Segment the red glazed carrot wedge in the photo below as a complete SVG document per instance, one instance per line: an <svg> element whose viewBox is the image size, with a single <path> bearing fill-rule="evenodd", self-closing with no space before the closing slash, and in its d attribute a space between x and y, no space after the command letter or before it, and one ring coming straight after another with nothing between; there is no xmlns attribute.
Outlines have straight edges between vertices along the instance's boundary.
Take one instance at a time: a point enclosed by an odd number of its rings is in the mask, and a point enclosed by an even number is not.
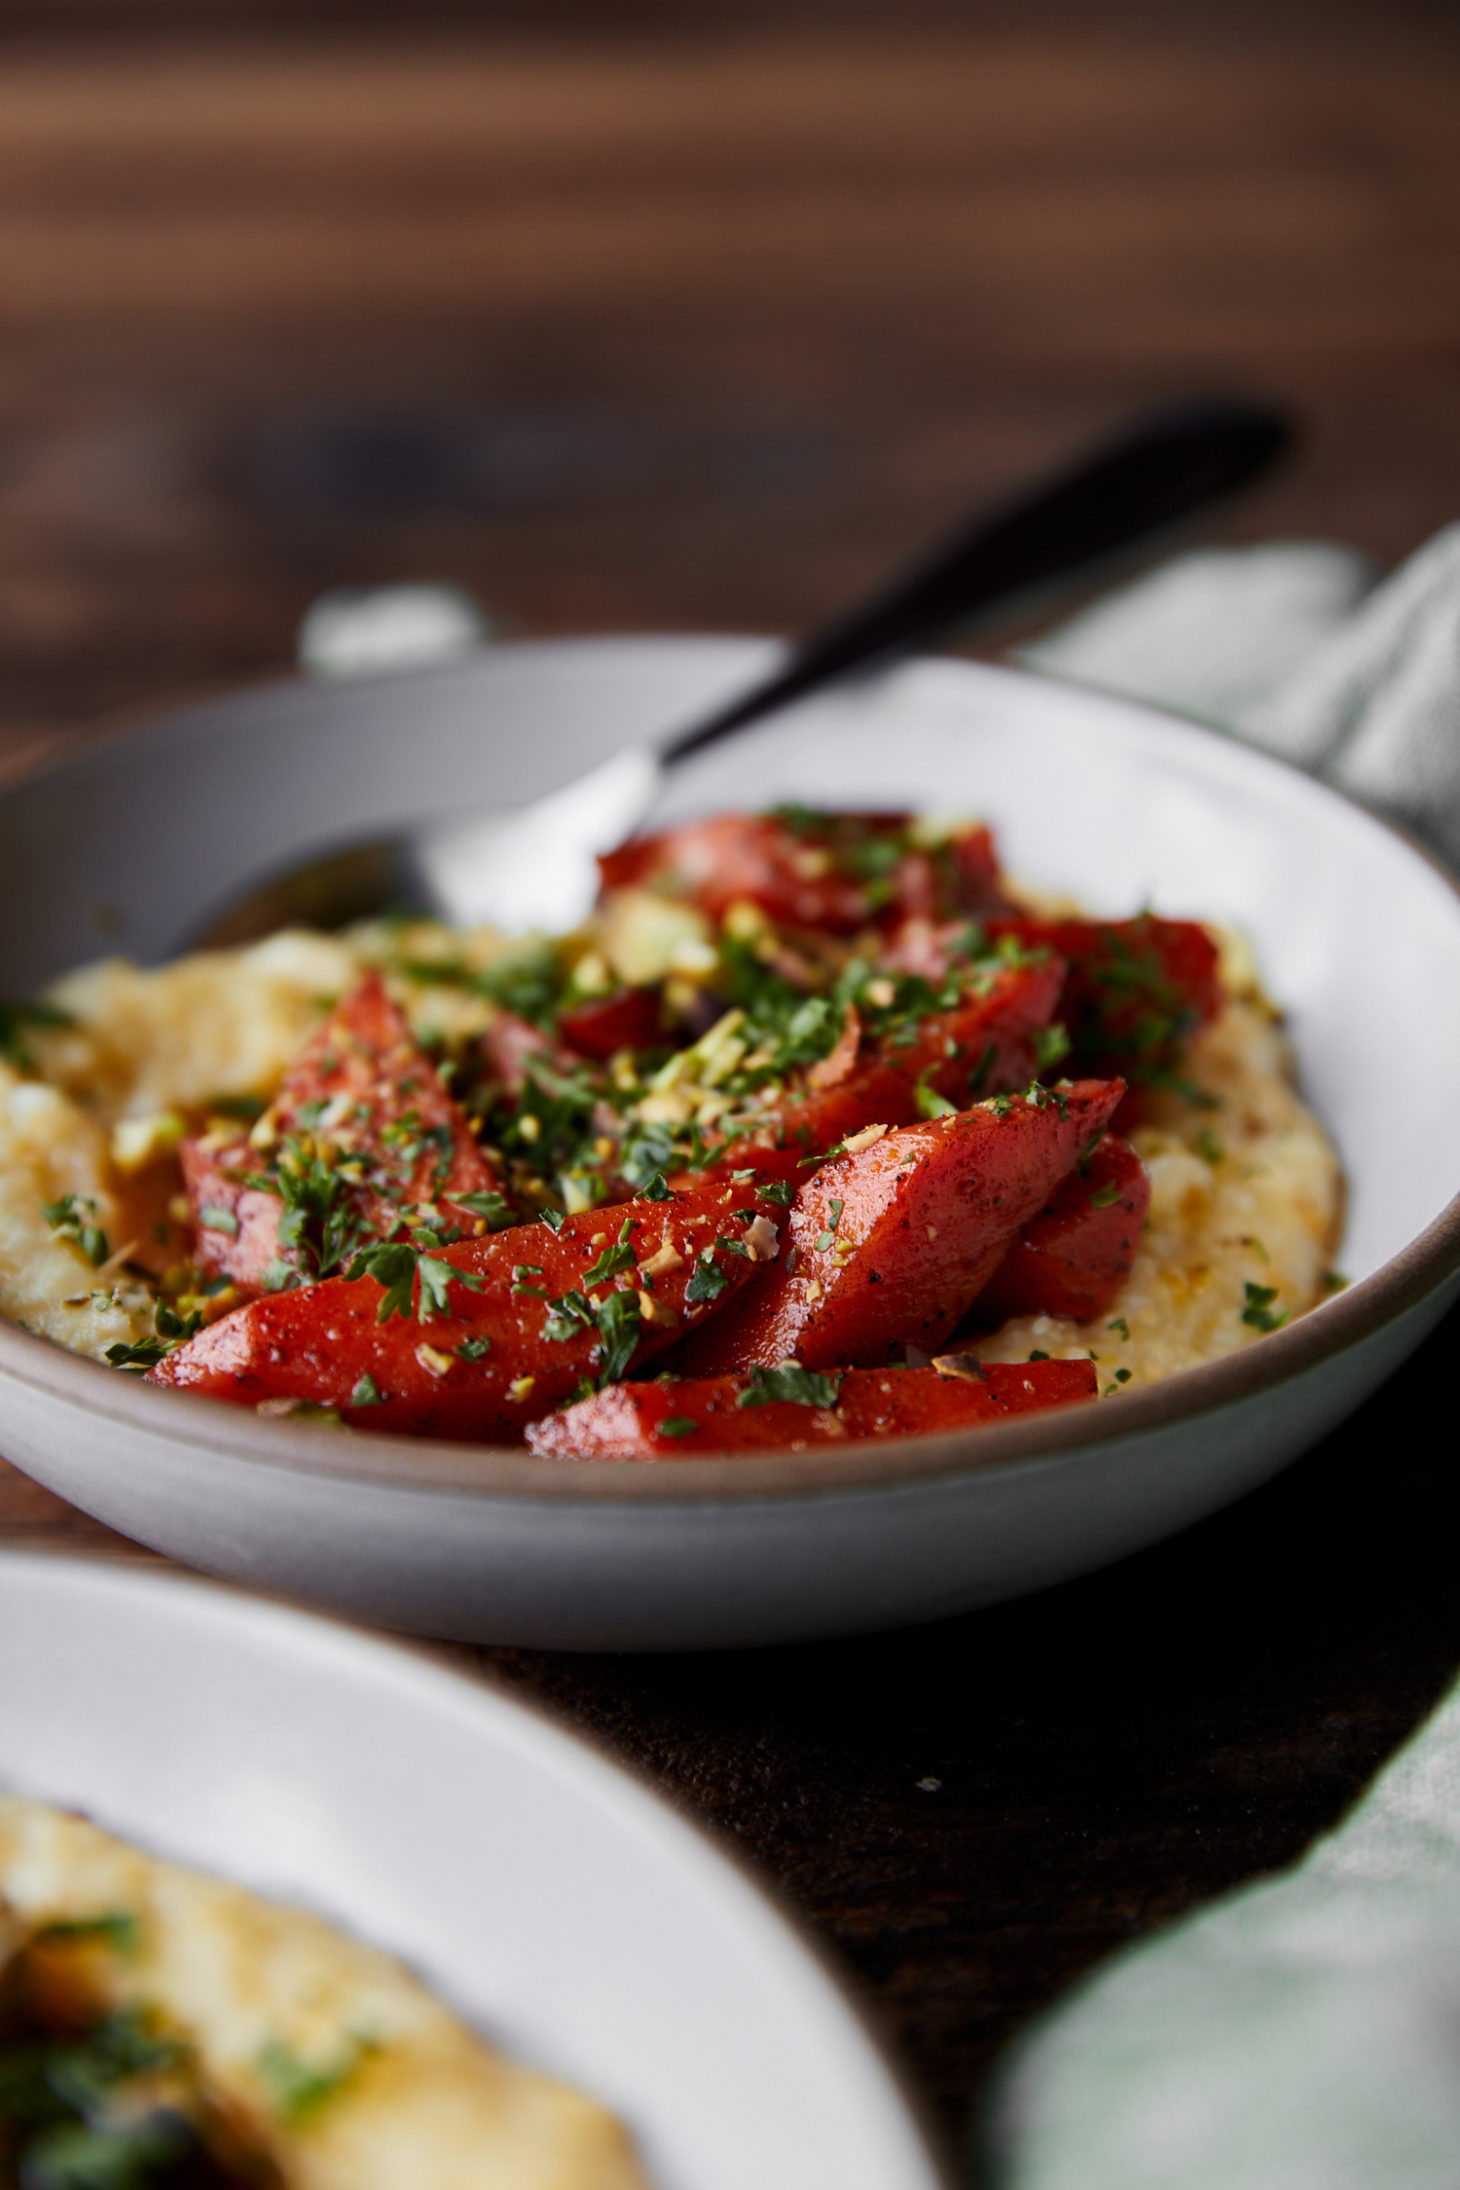
<svg viewBox="0 0 1460 2190"><path fill-rule="evenodd" d="M951 1431L1097 1396L1096 1369L1089 1361L1047 1361L1020 1365L987 1364L953 1377L932 1368L852 1369L823 1376L795 1372L791 1381L805 1396L796 1400L773 1396L785 1381L784 1372L772 1371L759 1383L747 1376L616 1384L532 1425L527 1438L535 1452L579 1459L676 1460L703 1454L773 1449L801 1450L811 1445Z"/></svg>
<svg viewBox="0 0 1460 2190"><path fill-rule="evenodd" d="M184 1142L180 1157L196 1230L195 1259L206 1277L228 1276L240 1293L254 1294L292 1268L308 1276L337 1267L351 1240L384 1238L400 1224L403 1213L425 1204L441 1210L441 1224L486 1229L480 1213L461 1206L460 1197L493 1192L500 1186L495 1170L376 974L370 973L334 1010L293 1065L266 1119L267 1138L256 1128L219 1143L212 1134Z"/></svg>
<svg viewBox="0 0 1460 2190"><path fill-rule="evenodd" d="M1036 965L1000 968L983 994L970 994L953 1007L919 1021L912 1041L890 1042L881 1053L898 1074L962 1108L977 1099L1027 1085L1034 1076L1036 1061L1035 1037L1049 1025L1062 991L1065 969L1062 961L1053 956Z"/></svg>
<svg viewBox="0 0 1460 2190"><path fill-rule="evenodd" d="M543 1222L445 1247L422 1260L415 1276L409 1247L380 1247L373 1276L338 1278L257 1299L195 1336L147 1372L151 1382L283 1414L300 1404L332 1408L357 1428L471 1440L516 1439L526 1423L571 1397L584 1379L625 1373L683 1336L756 1275L777 1244L769 1218L735 1217L717 1187L663 1201L640 1200L567 1218L556 1234Z"/></svg>
<svg viewBox="0 0 1460 2190"><path fill-rule="evenodd" d="M909 814L891 812L832 815L723 814L631 840L599 859L603 888L664 885L718 919L736 900L756 903L773 921L803 929L850 935L871 922L1010 909L998 883L997 859L989 830L973 824L929 852L908 842Z"/></svg>
<svg viewBox="0 0 1460 2190"><path fill-rule="evenodd" d="M1053 958L1033 967L1000 968L983 994L971 994L947 1011L930 1014L916 1025L909 1039L860 1047L849 1069L828 1084L815 1085L816 1066L767 1111L764 1131L730 1142L720 1172L753 1162L765 1173L801 1182L807 1174L804 1159L834 1148L874 1124L893 1127L916 1123L930 1095L959 1109L979 1098L1026 1086L1035 1074L1035 1038L1047 1025L1063 981L1063 963Z"/></svg>
<svg viewBox="0 0 1460 2190"><path fill-rule="evenodd" d="M859 1064L854 1074L837 1086L822 1089L794 1088L767 1109L765 1127L753 1134L734 1137L723 1143L724 1155L694 1176L727 1178L734 1170L753 1165L762 1177L783 1179L799 1186L807 1178L809 1163L873 1124L889 1126L912 1122L917 1116L915 1083L873 1055Z"/></svg>
<svg viewBox="0 0 1460 2190"><path fill-rule="evenodd" d="M878 1364L899 1340L933 1351L948 1337L1024 1225L1046 1205L1054 1188L1099 1137L1124 1093L1123 1083L1084 1081L1019 1096L1002 1096L932 1123L904 1128L820 1167L799 1191L788 1225L786 1251L751 1294L736 1302L715 1326L687 1342L676 1362L685 1375L713 1375L794 1359L807 1368Z"/></svg>
<svg viewBox="0 0 1460 2190"><path fill-rule="evenodd" d="M1131 1144L1108 1133L1089 1159L1061 1183L1045 1209L1025 1226L976 1302L979 1320L994 1325L1014 1316L1044 1314L1086 1321L1106 1313L1131 1270L1150 1198L1150 1178Z"/></svg>
<svg viewBox="0 0 1460 2190"><path fill-rule="evenodd" d="M1056 1014L1067 1024L1077 1070L1121 1074L1132 1083L1128 1112L1137 1105L1140 1084L1156 1082L1179 1066L1189 1037L1216 1014L1223 996L1216 946L1202 925L1145 914L1120 922L992 918L987 925L991 936L1012 936L1025 947L1047 947L1065 962L1068 972Z"/></svg>

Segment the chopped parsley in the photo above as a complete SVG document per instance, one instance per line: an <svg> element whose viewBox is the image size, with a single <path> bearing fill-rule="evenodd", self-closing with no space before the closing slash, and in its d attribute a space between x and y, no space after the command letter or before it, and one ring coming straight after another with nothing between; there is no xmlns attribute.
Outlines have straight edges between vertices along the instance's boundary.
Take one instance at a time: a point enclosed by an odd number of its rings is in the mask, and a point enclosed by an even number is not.
<svg viewBox="0 0 1460 2190"><path fill-rule="evenodd" d="M126 1911L110 1911L91 1917L53 1920L42 1927L36 1936L42 1940L97 1940L125 1958L135 1956L140 1942L139 1923L136 1914Z"/></svg>
<svg viewBox="0 0 1460 2190"><path fill-rule="evenodd" d="M121 2010L78 2036L22 2038L7 2045L0 2067L0 2117L4 2120L7 2176L36 2190L147 2190L148 2185L192 2180L200 2164L211 2174L192 2126L181 2114L161 2104L141 2080L161 2078L182 2064L181 2048L153 2033L137 2010Z"/></svg>
<svg viewBox="0 0 1460 2190"><path fill-rule="evenodd" d="M107 1348L106 1359L114 1367L129 1370L145 1370L154 1366L169 1353L195 1335L202 1325L201 1313L195 1311L181 1317L162 1300L154 1308L154 1335L132 1344L117 1343Z"/></svg>
<svg viewBox="0 0 1460 2190"><path fill-rule="evenodd" d="M668 1415L657 1426L657 1435L678 1439L693 1433L700 1427L695 1419L681 1415Z"/></svg>
<svg viewBox="0 0 1460 2190"><path fill-rule="evenodd" d="M1245 1304L1241 1312L1241 1322L1263 1333L1275 1332L1286 1320L1286 1313L1282 1311L1273 1312L1272 1303L1277 1299L1277 1288L1258 1285L1249 1281L1244 1284Z"/></svg>
<svg viewBox="0 0 1460 2190"><path fill-rule="evenodd" d="M726 1287L728 1280L724 1272L718 1269L713 1260L713 1249L708 1247L700 1252L685 1294L687 1302L694 1303L717 1298Z"/></svg>
<svg viewBox="0 0 1460 2190"><path fill-rule="evenodd" d="M595 1327L595 1307L581 1290L574 1289L548 1303L548 1311L543 1328L543 1338L551 1343L564 1343L577 1336L580 1330Z"/></svg>
<svg viewBox="0 0 1460 2190"><path fill-rule="evenodd" d="M353 1407L366 1407L382 1404L382 1396L371 1374L367 1372L359 1378L351 1393L349 1403Z"/></svg>
<svg viewBox="0 0 1460 2190"><path fill-rule="evenodd" d="M1119 1181L1109 1180L1094 1188L1089 1197L1089 1206L1098 1210L1115 1205L1120 1199L1121 1191Z"/></svg>
<svg viewBox="0 0 1460 2190"><path fill-rule="evenodd" d="M452 1205L486 1222L489 1231L494 1232L514 1226L518 1220L510 1202L498 1191L484 1190L475 1193L457 1194L449 1196Z"/></svg>
<svg viewBox="0 0 1460 2190"><path fill-rule="evenodd" d="M755 1197L781 1207L789 1207L795 1198L796 1190L794 1184L785 1180L771 1179L760 1182L754 1189Z"/></svg>
<svg viewBox="0 0 1460 2190"><path fill-rule="evenodd" d="M615 1242L604 1250L593 1264L584 1274L582 1282L585 1287L590 1288L632 1267L638 1258L630 1242L633 1221L626 1217Z"/></svg>
<svg viewBox="0 0 1460 2190"><path fill-rule="evenodd" d="M295 1252L300 1270L309 1281L340 1273L359 1247L366 1226L350 1192L352 1182L327 1154L318 1150L306 1136L287 1135L268 1172L244 1175L243 1185L278 1195L285 1205L276 1230L280 1248Z"/></svg>
<svg viewBox="0 0 1460 2190"><path fill-rule="evenodd" d="M1071 1042L1067 1029L1062 1022L1057 1021L1035 1030L1033 1037L1033 1054L1037 1070L1043 1072L1062 1062L1070 1054Z"/></svg>
<svg viewBox="0 0 1460 2190"><path fill-rule="evenodd" d="M19 1071L34 1070L34 1060L26 1045L24 1037L26 1029L63 1029L75 1024L71 1015L52 1006L39 1004L19 1005L0 1003L0 1060Z"/></svg>
<svg viewBox="0 0 1460 2190"><path fill-rule="evenodd" d="M375 2049L366 2041L353 2040L348 2054L328 2069L311 2068L284 2041L270 2040L258 2054L256 2066L278 2116L289 2124L299 2124L312 2116L345 2085L367 2055Z"/></svg>
<svg viewBox="0 0 1460 2190"><path fill-rule="evenodd" d="M478 1335L467 1339L457 1348L458 1357L469 1363L479 1362L491 1352L491 1338L485 1335Z"/></svg>
<svg viewBox="0 0 1460 2190"><path fill-rule="evenodd" d="M594 1313L600 1335L598 1383L600 1390L620 1380L637 1347L642 1332L642 1320L636 1294L630 1290L612 1292L595 1306Z"/></svg>
<svg viewBox="0 0 1460 2190"><path fill-rule="evenodd" d="M556 948L544 940L512 953L479 974L463 976L467 985L516 1016L546 1030L551 1028L567 982ZM413 975L431 981L447 978L463 979L462 973L443 974L443 969L429 964Z"/></svg>
<svg viewBox="0 0 1460 2190"><path fill-rule="evenodd" d="M543 1174L589 1167L597 1134L594 1120L600 1092L587 1069L559 1072L537 1057L528 1064L525 1083L516 1107L501 1121L500 1144L512 1153L529 1157L533 1165Z"/></svg>
<svg viewBox="0 0 1460 2190"><path fill-rule="evenodd" d="M368 1276L384 1288L376 1319L383 1324L396 1315L408 1320L413 1314L413 1300L418 1279L420 1288L419 1318L450 1315L449 1288L453 1283L481 1292L486 1281L480 1276L456 1267L403 1241L375 1244L356 1254L344 1276L352 1283Z"/></svg>
<svg viewBox="0 0 1460 2190"><path fill-rule="evenodd" d="M93 1267L98 1267L108 1259L110 1250L106 1233L96 1222L97 1206L94 1199L69 1194L56 1201L43 1204L43 1215L47 1224L58 1236L77 1245Z"/></svg>
<svg viewBox="0 0 1460 2190"><path fill-rule="evenodd" d="M746 1387L737 1397L737 1407L745 1408L777 1402L786 1402L828 1410L836 1405L841 1383L841 1374L825 1374L808 1370L793 1362L785 1362L770 1368L758 1366L750 1370Z"/></svg>

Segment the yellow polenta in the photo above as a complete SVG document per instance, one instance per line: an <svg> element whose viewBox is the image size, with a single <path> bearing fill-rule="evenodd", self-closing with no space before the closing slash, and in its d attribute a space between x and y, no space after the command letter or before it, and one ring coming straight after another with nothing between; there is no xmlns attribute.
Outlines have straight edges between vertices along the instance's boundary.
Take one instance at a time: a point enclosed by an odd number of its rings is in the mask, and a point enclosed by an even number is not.
<svg viewBox="0 0 1460 2190"><path fill-rule="evenodd" d="M555 2079L510 2063L471 2032L395 1960L303 1912L263 1900L235 1885L155 1859L69 1814L14 1796L0 1798L0 1970L37 1954L56 1964L66 1991L97 2018L122 2016L177 2049L166 2100L235 2143L239 2179L277 2181L282 2190L645 2190L626 2132L606 2109Z"/></svg>

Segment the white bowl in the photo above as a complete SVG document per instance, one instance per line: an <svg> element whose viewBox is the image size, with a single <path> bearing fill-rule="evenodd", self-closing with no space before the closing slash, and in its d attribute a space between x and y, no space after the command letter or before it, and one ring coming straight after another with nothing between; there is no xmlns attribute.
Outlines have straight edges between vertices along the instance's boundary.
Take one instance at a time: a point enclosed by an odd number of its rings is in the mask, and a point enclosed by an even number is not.
<svg viewBox="0 0 1460 2190"><path fill-rule="evenodd" d="M419 1632L533 1645L622 1649L736 1644L885 1626L989 1603L1090 1569L1175 1531L1260 1483L1340 1420L1404 1359L1460 1290L1460 1019L1460 896L1449 877L1394 830L1310 779L1229 740L1130 706L992 668L931 661L805 707L706 754L673 787L676 812L784 798L977 810L995 823L1010 868L1112 917L1140 908L1232 921L1253 938L1269 990L1289 1011L1309 1096L1335 1136L1348 1170L1347 1292L1237 1355L1101 1404L966 1433L821 1451L654 1466L541 1461L519 1452L347 1435L155 1389L0 1326L0 1450L35 1477L115 1527L195 1565ZM261 689L111 743L0 794L0 995L20 996L102 945L154 959L171 951L197 915L293 854L470 802L515 804L563 782L626 741L686 720L766 662L757 642L648 640L506 647L454 668L362 683Z"/></svg>
<svg viewBox="0 0 1460 2190"><path fill-rule="evenodd" d="M612 2105L630 2125L658 2190L949 2190L892 2070L822 1961L736 1864L628 1773L508 1694L411 1652L314 1617L160 1571L0 1553L0 1786L74 1808L156 1852L310 1908L404 1959L491 2040L521 2059L566 2076Z"/></svg>

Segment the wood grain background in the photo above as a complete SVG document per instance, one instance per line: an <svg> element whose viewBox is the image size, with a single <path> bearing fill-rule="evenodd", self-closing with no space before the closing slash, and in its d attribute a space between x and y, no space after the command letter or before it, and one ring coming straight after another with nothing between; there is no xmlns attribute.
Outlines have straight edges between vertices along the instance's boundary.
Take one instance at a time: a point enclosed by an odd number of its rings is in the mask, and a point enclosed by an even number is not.
<svg viewBox="0 0 1460 2190"><path fill-rule="evenodd" d="M0 6L0 767L11 768L174 697L285 669L302 609L326 585L437 577L468 584L511 630L795 629L975 504L1147 401L1206 388L1254 389L1290 401L1306 427L1299 457L1221 525L1223 537L1337 536L1391 563L1460 511L1460 37L1448 7L1360 5L997 7L498 9L53 3ZM1405 1378L1272 1489L1171 1547L1030 1604L901 1636L781 1652L643 1661L489 1652L498 1671L556 1702L746 1847L833 1942L879 2004L957 2136L989 2063L1019 2023L1103 1952L1195 1900L1292 1855L1348 1801L1454 1671L1460 1622L1446 1556L1450 1460L1425 1434L1423 1403L1448 1397L1452 1325ZM121 1555L126 1547L12 1473L0 1474L0 1535Z"/></svg>

